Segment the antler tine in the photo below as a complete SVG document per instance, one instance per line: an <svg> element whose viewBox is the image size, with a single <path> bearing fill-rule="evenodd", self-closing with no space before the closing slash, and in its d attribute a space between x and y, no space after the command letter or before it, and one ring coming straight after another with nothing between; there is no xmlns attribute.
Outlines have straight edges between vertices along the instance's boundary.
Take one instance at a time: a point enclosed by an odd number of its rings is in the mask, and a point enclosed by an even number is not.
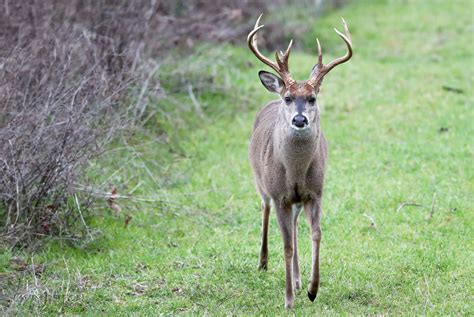
<svg viewBox="0 0 474 317"><path fill-rule="evenodd" d="M291 39L287 48L285 52L284 53L281 51L276 53L276 59L279 66L281 72L289 72L289 68L288 63L292 45L293 41L293 39Z"/></svg>
<svg viewBox="0 0 474 317"><path fill-rule="evenodd" d="M247 40L248 46L255 56L264 63L276 71L282 78L284 82L291 85L294 81L291 77L288 66L288 61L293 41L291 40L285 53L276 51L276 63L272 61L263 55L258 49L257 43L256 34L264 25L259 25L260 20L263 14L261 14L257 20L254 29L248 34Z"/></svg>
<svg viewBox="0 0 474 317"><path fill-rule="evenodd" d="M293 42L293 39L291 39L288 46L286 52L285 50L284 56L283 54L285 64L287 67L288 69L288 63L289 57L291 50Z"/></svg>
<svg viewBox="0 0 474 317"><path fill-rule="evenodd" d="M324 76L332 69L336 66L343 63L347 62L351 58L353 54L351 36L346 22L343 17L342 20L344 27L345 35L336 29L334 29L336 33L340 36L345 43L347 47L347 51L345 55L332 61L326 65L323 65L322 60L322 53L320 44L317 38L318 52L318 71L313 74L314 77L310 79L311 84L315 85L319 83Z"/></svg>
<svg viewBox="0 0 474 317"><path fill-rule="evenodd" d="M350 43L352 43L352 41L351 36L349 31L348 26L344 18L342 16L341 18L344 25L344 30L346 34L348 39L349 39Z"/></svg>
<svg viewBox="0 0 474 317"><path fill-rule="evenodd" d="M285 51L284 55L286 58L286 59L288 58L292 47L293 41L293 39L291 39L288 46L286 51Z"/></svg>
<svg viewBox="0 0 474 317"><path fill-rule="evenodd" d="M317 41L318 55L318 64L317 64L319 69L321 69L323 65L322 60L322 51L320 43L318 38L315 40Z"/></svg>
<svg viewBox="0 0 474 317"><path fill-rule="evenodd" d="M348 52L343 56L334 60L325 66L326 70L325 73L329 72L334 67L347 61L351 58L353 53L352 49L352 45L351 38L348 27L346 22L342 17L342 19L344 26L344 30L346 34L341 33L341 32L336 29L334 29L337 34L341 37L346 44Z"/></svg>
<svg viewBox="0 0 474 317"><path fill-rule="evenodd" d="M265 25L259 25L260 20L263 14L263 12L258 18L255 25L254 29L248 34L247 41L249 49L252 51L257 58L280 74L281 71L278 65L266 57L258 50L257 41L256 36L255 38L256 33Z"/></svg>
<svg viewBox="0 0 474 317"><path fill-rule="evenodd" d="M255 24L254 29L258 27L260 22L261 17L262 19L263 13L261 13L257 19L256 23ZM263 25L262 26L263 28Z"/></svg>

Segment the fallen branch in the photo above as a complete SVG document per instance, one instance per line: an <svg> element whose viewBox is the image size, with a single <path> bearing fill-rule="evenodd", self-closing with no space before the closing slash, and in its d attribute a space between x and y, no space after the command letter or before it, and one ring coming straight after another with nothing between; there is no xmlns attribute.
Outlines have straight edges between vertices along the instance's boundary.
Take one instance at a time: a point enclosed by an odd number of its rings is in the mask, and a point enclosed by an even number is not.
<svg viewBox="0 0 474 317"><path fill-rule="evenodd" d="M118 200L120 199L140 202L161 203L166 204L170 206L176 206L174 201L167 200L160 197L145 197L126 195L120 195L115 193L98 191L98 190L88 187L75 187L75 190L86 192L92 196L98 198L103 198L108 200L112 198L114 200Z"/></svg>
<svg viewBox="0 0 474 317"><path fill-rule="evenodd" d="M376 223L374 219L371 215L363 214L363 216L364 216L369 219L369 220L371 223L371 227L375 228L376 230Z"/></svg>
<svg viewBox="0 0 474 317"><path fill-rule="evenodd" d="M430 211L429 216L429 218L432 218L434 214L435 210L436 196L436 192L434 192L432 198L431 206L429 206L413 202L402 202L398 207L396 211L397 213L401 211L403 208L408 206L417 207L429 210Z"/></svg>
<svg viewBox="0 0 474 317"><path fill-rule="evenodd" d="M412 202L404 202L400 204L396 211L397 213L402 209L407 206L419 207L429 209L427 206L420 204Z"/></svg>

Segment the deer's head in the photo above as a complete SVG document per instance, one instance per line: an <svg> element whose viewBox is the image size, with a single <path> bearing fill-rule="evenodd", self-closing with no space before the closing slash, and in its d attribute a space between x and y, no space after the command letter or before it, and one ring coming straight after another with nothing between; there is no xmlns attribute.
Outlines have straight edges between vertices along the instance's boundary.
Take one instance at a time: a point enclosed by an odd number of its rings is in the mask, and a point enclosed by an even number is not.
<svg viewBox="0 0 474 317"><path fill-rule="evenodd" d="M344 56L340 57L325 65L323 64L321 46L317 38L318 54L318 61L314 66L311 72L309 80L303 81L297 81L293 79L289 71L288 62L292 44L292 39L285 52L277 51L275 55L276 59L276 63L261 54L257 47L256 33L264 26L258 24L262 16L261 14L256 22L254 29L250 32L247 38L248 46L257 58L277 72L278 76L265 71L260 71L259 76L262 83L270 92L276 93L280 96L282 103L280 114L284 116L286 124L294 130L298 131L309 130L314 126L319 124L319 108L317 104L317 96L324 76L337 65L347 62L352 56L352 47L350 34L346 23L343 18L345 34L342 33L335 29L336 33L340 36L347 46L347 52Z"/></svg>

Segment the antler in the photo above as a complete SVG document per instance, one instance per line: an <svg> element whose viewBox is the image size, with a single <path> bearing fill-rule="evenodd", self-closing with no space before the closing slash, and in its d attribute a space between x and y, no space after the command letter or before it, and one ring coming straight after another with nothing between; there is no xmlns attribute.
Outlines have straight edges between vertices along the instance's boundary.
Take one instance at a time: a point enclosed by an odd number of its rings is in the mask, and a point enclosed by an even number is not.
<svg viewBox="0 0 474 317"><path fill-rule="evenodd" d="M317 38L318 54L318 62L315 66L315 70L312 74L311 78L309 82L311 85L315 86L319 84L324 76L337 65L347 62L351 58L353 53L352 48L352 43L351 38L348 27L346 21L342 18L345 34L342 33L336 29L334 29L337 34L343 39L347 46L347 53L343 56L334 60L327 65L323 65L322 60L322 52L319 40Z"/></svg>
<svg viewBox="0 0 474 317"><path fill-rule="evenodd" d="M260 20L263 14L261 14L258 18L255 25L253 30L248 34L247 41L249 49L253 52L256 57L264 63L276 71L281 77L285 84L290 85L295 82L291 77L288 66L288 62L293 40L291 40L286 51L283 53L282 51L278 52L278 50L275 55L277 63L275 63L266 57L258 50L256 34L264 25L259 25Z"/></svg>

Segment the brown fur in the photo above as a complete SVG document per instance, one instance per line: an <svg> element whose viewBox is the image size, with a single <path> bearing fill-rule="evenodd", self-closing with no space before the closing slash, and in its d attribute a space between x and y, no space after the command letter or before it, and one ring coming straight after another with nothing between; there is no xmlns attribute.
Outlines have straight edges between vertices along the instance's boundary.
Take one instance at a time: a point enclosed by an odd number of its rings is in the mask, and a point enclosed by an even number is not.
<svg viewBox="0 0 474 317"><path fill-rule="evenodd" d="M321 206L325 166L327 158L327 144L319 125L319 115L315 124L304 135L295 133L281 114L282 108L287 106L279 99L268 104L258 113L254 126L249 149L250 159L258 191L262 197L263 224L262 233L262 245L259 268L266 269L268 264L268 248L267 244L268 222L268 215L270 211L270 199L274 203L284 239L285 260L290 264L287 268L287 286L285 306L289 308L293 306L293 288L300 288L297 242L297 223L299 211L293 209L304 207L313 235L313 270L308 292L312 296L317 294L319 283L319 253ZM289 88L296 94L307 94L307 85Z"/></svg>
<svg viewBox="0 0 474 317"><path fill-rule="evenodd" d="M300 83L295 82L291 84L288 88L285 88L285 91L288 91L291 95L300 96L306 96L311 94L315 89L314 87L306 82Z"/></svg>
<svg viewBox="0 0 474 317"><path fill-rule="evenodd" d="M255 35L263 26L259 25L261 14L247 38L248 46L255 56L278 73L280 77L264 71L259 72L260 81L269 91L279 94L281 99L269 103L257 114L249 147L249 156L256 183L256 187L262 198L262 240L259 269L268 269L268 226L271 200L275 208L283 239L284 249L286 281L285 288L285 308L292 308L294 304L294 288L300 288L300 276L298 260L297 233L298 216L303 206L311 230L312 248L312 267L307 297L313 302L316 297L319 286L319 252L321 237L320 223L322 212L322 200L325 168L327 159L327 144L320 126L320 112L315 100L324 76L337 65L347 62L352 56L352 45L348 28L346 23L343 19L345 34L335 31L346 43L348 51L345 55L325 65L322 61L322 51L318 40L318 62L313 68L309 80L302 82L295 81L289 72L288 63L292 40L285 52L276 53L276 63L265 57L258 49Z"/></svg>

